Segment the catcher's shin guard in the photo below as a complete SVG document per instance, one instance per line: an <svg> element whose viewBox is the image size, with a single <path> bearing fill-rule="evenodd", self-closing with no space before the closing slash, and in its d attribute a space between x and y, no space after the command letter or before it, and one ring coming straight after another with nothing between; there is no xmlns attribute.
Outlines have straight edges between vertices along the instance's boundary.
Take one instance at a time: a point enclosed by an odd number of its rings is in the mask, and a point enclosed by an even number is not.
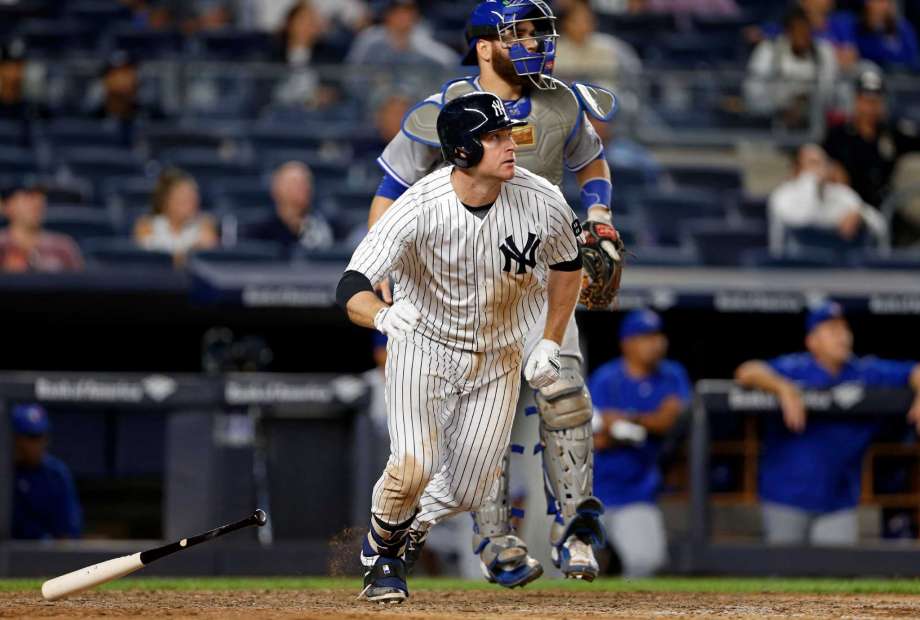
<svg viewBox="0 0 920 620"><path fill-rule="evenodd" d="M591 421L593 411L590 396L583 380L579 360L573 357L561 357L561 375L555 383L538 391L536 395L537 406L540 413L540 433L543 446L543 461L550 512L555 512L556 516L551 533L551 543L557 548L573 535L590 544L604 544L605 536L599 517L604 512L601 502L593 496L593 437Z"/></svg>
<svg viewBox="0 0 920 620"><path fill-rule="evenodd" d="M515 509L510 506L509 491L509 450L502 461L502 471L491 494L472 516L474 521L473 552L480 556L484 573L487 580L509 588L523 586L541 576L544 570L539 562L529 556L526 544L512 533L510 518L515 515Z"/></svg>

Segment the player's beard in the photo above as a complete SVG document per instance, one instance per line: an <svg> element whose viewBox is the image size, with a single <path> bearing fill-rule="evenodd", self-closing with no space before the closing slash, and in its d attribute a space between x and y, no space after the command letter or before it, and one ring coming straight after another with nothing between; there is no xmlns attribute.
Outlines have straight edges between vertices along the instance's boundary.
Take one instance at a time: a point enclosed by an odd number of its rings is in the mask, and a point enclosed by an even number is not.
<svg viewBox="0 0 920 620"><path fill-rule="evenodd" d="M492 65L493 69L498 76L508 84L516 86L525 86L530 84L528 77L518 75L510 58L496 50L492 57Z"/></svg>

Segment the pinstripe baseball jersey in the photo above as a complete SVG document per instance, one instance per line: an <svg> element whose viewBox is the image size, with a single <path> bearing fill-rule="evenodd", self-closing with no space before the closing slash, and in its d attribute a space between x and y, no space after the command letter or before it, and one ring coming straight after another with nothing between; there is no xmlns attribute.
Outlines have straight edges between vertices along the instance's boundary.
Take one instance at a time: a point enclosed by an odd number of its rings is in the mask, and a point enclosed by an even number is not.
<svg viewBox="0 0 920 620"><path fill-rule="evenodd" d="M374 285L392 273L395 281L394 301L407 300L423 315L416 332L432 340L464 351L483 352L510 346L523 346L525 337L539 319L546 303L546 284L549 266L574 261L578 256L577 234L581 233L578 220L558 189L543 178L517 166L514 178L503 184L496 202L481 219L467 210L458 198L451 184L452 166L440 169L423 178L394 202L357 248L347 269L363 273Z"/></svg>

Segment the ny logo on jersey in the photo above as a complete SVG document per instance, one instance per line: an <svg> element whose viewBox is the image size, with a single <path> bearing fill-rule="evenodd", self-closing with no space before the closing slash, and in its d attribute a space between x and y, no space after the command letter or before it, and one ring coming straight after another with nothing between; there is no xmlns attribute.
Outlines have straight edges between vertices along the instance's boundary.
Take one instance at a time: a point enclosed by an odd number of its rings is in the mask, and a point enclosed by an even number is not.
<svg viewBox="0 0 920 620"><path fill-rule="evenodd" d="M504 108L502 102L497 99L492 102L493 110L497 118L503 118L507 115Z"/></svg>
<svg viewBox="0 0 920 620"><path fill-rule="evenodd" d="M533 232L529 232L527 240L523 249L518 249L512 237L508 236L499 248L505 259L503 271L507 272L511 272L511 260L517 261L517 267L516 274L519 275L526 273L526 267L533 269L536 265L535 253L540 243L540 241Z"/></svg>

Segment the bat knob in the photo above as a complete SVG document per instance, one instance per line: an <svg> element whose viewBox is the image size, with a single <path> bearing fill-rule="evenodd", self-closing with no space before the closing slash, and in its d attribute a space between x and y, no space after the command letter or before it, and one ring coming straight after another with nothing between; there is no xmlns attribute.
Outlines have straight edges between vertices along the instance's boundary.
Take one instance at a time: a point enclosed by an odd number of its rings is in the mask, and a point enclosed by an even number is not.
<svg viewBox="0 0 920 620"><path fill-rule="evenodd" d="M254 513L252 517L256 525L260 527L266 525L268 518L266 512L258 508Z"/></svg>

